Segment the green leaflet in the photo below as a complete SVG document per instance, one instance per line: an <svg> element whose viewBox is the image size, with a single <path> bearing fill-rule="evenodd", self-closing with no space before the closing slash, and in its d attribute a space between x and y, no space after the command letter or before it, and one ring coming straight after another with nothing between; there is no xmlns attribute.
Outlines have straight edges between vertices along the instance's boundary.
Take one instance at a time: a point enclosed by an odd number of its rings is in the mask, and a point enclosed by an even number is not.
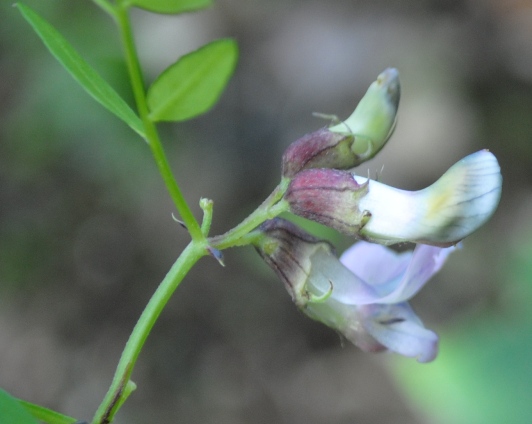
<svg viewBox="0 0 532 424"><path fill-rule="evenodd" d="M69 417L44 407L25 401L19 400L18 402L29 412L36 418L46 423L51 424L73 424L77 422L76 418Z"/></svg>
<svg viewBox="0 0 532 424"><path fill-rule="evenodd" d="M17 6L24 17L37 33L51 53L74 78L93 98L126 123L144 139L144 128L141 120L111 86L85 61L69 43L56 29L27 6L18 2Z"/></svg>
<svg viewBox="0 0 532 424"><path fill-rule="evenodd" d="M27 410L16 399L11 396L6 392L0 389L0 423L19 424L37 424L37 422Z"/></svg>
<svg viewBox="0 0 532 424"><path fill-rule="evenodd" d="M199 115L209 110L219 98L234 70L237 61L238 51L236 42L231 39L222 39L210 43L182 57L160 74L149 89L147 97L150 113L149 117L153 121L183 121Z"/></svg>
<svg viewBox="0 0 532 424"><path fill-rule="evenodd" d="M126 5L132 5L155 13L172 14L176 14L193 11L207 7L212 4L212 0L126 0L122 3Z"/></svg>

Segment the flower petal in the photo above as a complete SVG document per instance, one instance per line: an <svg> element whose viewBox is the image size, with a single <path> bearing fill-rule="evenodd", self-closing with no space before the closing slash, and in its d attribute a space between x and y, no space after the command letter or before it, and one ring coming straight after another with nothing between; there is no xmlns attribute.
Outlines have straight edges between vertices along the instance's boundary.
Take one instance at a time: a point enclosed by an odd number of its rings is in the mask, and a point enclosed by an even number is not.
<svg viewBox="0 0 532 424"><path fill-rule="evenodd" d="M398 253L384 246L377 244L363 241L359 241L348 249L341 255L340 260L350 271L361 278L368 284L374 286L379 286L387 283L402 276L406 270L413 252Z"/></svg>
<svg viewBox="0 0 532 424"><path fill-rule="evenodd" d="M418 244L414 250L409 264L400 282L394 287L389 286L390 292L379 300L379 303L397 303L405 301L409 299L415 295L433 275L439 271L445 262L447 257L457 247L442 248L431 246Z"/></svg>
<svg viewBox="0 0 532 424"><path fill-rule="evenodd" d="M439 246L449 246L455 244L476 230L488 220L496 209L501 195L502 179L498 162L494 155L486 150L482 150L464 158L451 167L444 175L428 188L418 191L406 191L393 188L373 180L369 181L368 193L360 201L358 206L361 211L368 210L371 214L371 218L361 230L361 234L371 240L386 244L408 241ZM355 176L357 184L366 184L367 178Z"/></svg>
<svg viewBox="0 0 532 424"><path fill-rule="evenodd" d="M315 297L330 296L332 300L348 305L373 303L379 300L381 296L377 291L348 269L332 253L319 248L310 258L311 269L308 275L307 286L307 290L309 294Z"/></svg>
<svg viewBox="0 0 532 424"><path fill-rule="evenodd" d="M430 362L436 358L438 351L438 336L430 330L426 329L410 307L405 301L404 303L391 305L370 305L360 308L360 312L363 316L362 321L362 325L367 332L381 344L390 350L405 356L417 358L418 362Z"/></svg>
<svg viewBox="0 0 532 424"><path fill-rule="evenodd" d="M384 304L401 302L407 300L416 294L423 286L443 265L447 257L455 248L442 248L424 245L417 245L413 252L398 253L384 246L365 242L359 242L345 251L340 260L351 272L360 277L369 285L375 289L375 295L381 296L374 302Z"/></svg>

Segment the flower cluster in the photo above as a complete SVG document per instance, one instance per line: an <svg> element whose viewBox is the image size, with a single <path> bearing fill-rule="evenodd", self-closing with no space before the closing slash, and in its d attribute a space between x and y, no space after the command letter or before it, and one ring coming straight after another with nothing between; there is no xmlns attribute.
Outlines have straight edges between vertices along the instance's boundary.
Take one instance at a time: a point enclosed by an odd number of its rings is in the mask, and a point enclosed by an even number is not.
<svg viewBox="0 0 532 424"><path fill-rule="evenodd" d="M331 245L325 241L317 239L286 220L274 219L266 222L257 230L254 243L258 252L282 280L295 303L306 315L331 327L365 351L377 352L387 349L426 363L437 356L438 336L424 326L408 304L408 300L417 293L433 274L439 270L456 244L483 225L493 214L500 199L502 180L498 163L494 155L485 150L471 154L454 165L429 187L418 191L407 191L394 188L373 180L355 175L351 169L375 156L383 147L391 135L395 126L400 94L400 85L397 69L387 69L373 82L353 113L347 120L304 136L289 146L283 156L283 177L288 181L283 200L290 212L325 225L361 240L337 258ZM400 254L385 246L400 242L418 243L413 251Z"/></svg>

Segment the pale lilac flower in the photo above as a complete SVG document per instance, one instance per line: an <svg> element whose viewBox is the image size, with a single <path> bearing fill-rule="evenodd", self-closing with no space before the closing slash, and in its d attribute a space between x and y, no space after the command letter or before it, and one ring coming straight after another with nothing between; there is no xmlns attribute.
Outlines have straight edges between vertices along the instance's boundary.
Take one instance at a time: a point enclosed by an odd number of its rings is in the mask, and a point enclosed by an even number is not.
<svg viewBox="0 0 532 424"><path fill-rule="evenodd" d="M398 253L393 250L382 245L360 241L355 244L341 255L340 262L353 273L375 289L379 297L379 303L396 303L407 300L414 296L432 276L441 269L447 257L455 248L442 248L418 244L413 251Z"/></svg>
<svg viewBox="0 0 532 424"><path fill-rule="evenodd" d="M424 189L416 191L409 191L393 188L379 182L356 176L354 177L358 185L368 183L368 194L361 199L357 206L360 210L368 210L372 216L359 234L372 241L383 244L391 244L401 241L413 241L417 243L446 246L455 244L475 231L490 219L497 207L501 196L502 186L502 179L500 167L495 156L487 150L482 150L467 156L456 163L443 174L435 183Z"/></svg>
<svg viewBox="0 0 532 424"><path fill-rule="evenodd" d="M329 244L311 236L287 221L276 219L265 223L260 230L262 234L257 240L255 245L260 254L284 282L295 303L306 315L331 327L363 350L373 352L388 350L426 362L433 360L438 353L438 336L425 327L407 303L442 266L448 255L455 247L443 248L418 244L413 252L397 253L386 247L366 242L359 242L345 252L339 261Z"/></svg>
<svg viewBox="0 0 532 424"><path fill-rule="evenodd" d="M347 234L383 244L391 244L407 241L445 247L455 244L478 229L492 216L498 205L502 188L502 178L499 165L494 155L485 149L467 156L455 164L434 183L423 190L409 191L394 188L377 181L355 175L351 172L333 169L308 169L295 174L284 196L292 213L313 220Z"/></svg>
<svg viewBox="0 0 532 424"><path fill-rule="evenodd" d="M439 271L445 262L447 257L455 248L442 248L424 245L417 245L414 251L399 253L380 245L360 241L349 249L339 259L347 268L374 288L380 297L376 303L358 308L358 314L362 325L369 334L383 346L402 355L417 357L420 362L432 361L436 356L438 339L436 334L425 328L406 301L413 297L434 274Z"/></svg>
<svg viewBox="0 0 532 424"><path fill-rule="evenodd" d="M438 350L438 336L426 328L407 303L442 266L448 255L455 247L443 248L418 244L414 251L398 253L384 246L361 241L357 243L342 255L340 262L350 275L340 268L338 264L334 265L335 257L321 255L313 260L313 264L306 289L317 299L326 298L323 302L307 302L306 313L340 331L344 336L362 349L368 351L379 351L387 349L406 356L417 358L419 362L428 362L436 357ZM312 278L312 271L321 274L321 278ZM338 314L345 316L343 320L338 319ZM329 274L325 278L324 271ZM323 266L328 261L329 266ZM338 269L335 273L333 267Z"/></svg>

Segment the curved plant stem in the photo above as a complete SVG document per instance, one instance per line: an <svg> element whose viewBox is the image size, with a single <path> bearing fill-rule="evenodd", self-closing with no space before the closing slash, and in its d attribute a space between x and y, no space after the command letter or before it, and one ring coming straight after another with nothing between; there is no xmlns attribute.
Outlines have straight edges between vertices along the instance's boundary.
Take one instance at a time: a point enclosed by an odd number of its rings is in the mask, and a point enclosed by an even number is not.
<svg viewBox="0 0 532 424"><path fill-rule="evenodd" d="M204 212L204 221L201 227L195 219L174 178L162 146L155 124L150 120L141 70L133 39L127 8L119 4L116 8L114 15L120 30L126 54L126 60L139 115L145 127L146 140L151 149L161 175L181 217L191 236L192 240L176 261L147 304L132 332L121 356L110 387L92 420L92 424L107 424L112 422L114 416L135 387L130 378L141 350L152 328L169 299L194 264L203 256L213 249L221 250L230 247L249 244L255 236L249 233L266 220L274 217L289 208L283 197L290 180L284 179L268 198L247 218L234 228L223 235L207 239L212 217L212 202L204 200L201 205ZM99 1L100 5L106 4Z"/></svg>
<svg viewBox="0 0 532 424"><path fill-rule="evenodd" d="M118 6L116 12L117 21L120 31L126 55L127 64L136 103L139 115L143 122L145 128L146 140L150 147L160 173L166 185L168 191L181 217L193 240L197 240L206 241L198 223L185 200L177 183L173 175L167 159L155 125L149 118L149 112L146 100L146 96L143 78L139 61L134 42L127 8L122 6Z"/></svg>
<svg viewBox="0 0 532 424"><path fill-rule="evenodd" d="M245 237L248 233L268 219L274 218L281 213L288 210L288 205L286 201L282 199L290 181L289 179L283 178L281 182L265 201L251 214L239 224L235 227L222 235L213 237L209 239L209 245L217 249L222 250L231 247L246 245L250 243Z"/></svg>
<svg viewBox="0 0 532 424"><path fill-rule="evenodd" d="M122 354L110 387L104 399L100 405L93 419L92 424L107 424L111 422L114 416L134 387L130 377L139 354L154 324L173 293L191 268L200 258L208 253L209 246L220 250L231 247L250 244L256 235L249 233L267 219L273 218L287 209L287 204L282 198L288 185L289 180L283 180L267 199L250 215L241 223L223 235L200 241L192 240L181 254L155 292L143 312L133 330ZM207 212L208 217L210 225L210 212Z"/></svg>
<svg viewBox="0 0 532 424"><path fill-rule="evenodd" d="M204 244L191 241L176 261L155 292L141 315L131 334L122 354L111 385L105 397L99 407L93 419L91 424L109 424L112 420L114 415L129 393L127 387L132 372L139 354L154 324L173 293L194 264L207 253Z"/></svg>

